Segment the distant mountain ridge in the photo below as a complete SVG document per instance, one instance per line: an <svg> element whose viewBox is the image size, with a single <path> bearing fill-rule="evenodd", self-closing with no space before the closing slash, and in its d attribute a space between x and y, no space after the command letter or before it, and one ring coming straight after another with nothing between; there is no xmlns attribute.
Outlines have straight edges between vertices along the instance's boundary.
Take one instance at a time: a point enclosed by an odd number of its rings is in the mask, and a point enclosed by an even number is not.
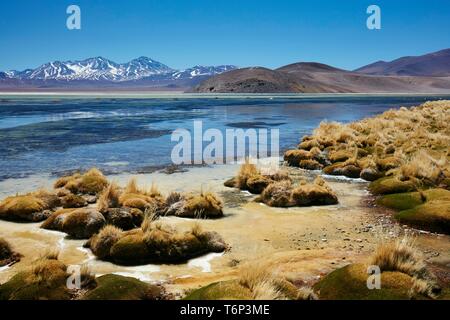
<svg viewBox="0 0 450 320"><path fill-rule="evenodd" d="M445 49L440 51L435 52L419 56L409 56L400 58L389 62L379 61L354 70L355 72L374 75L414 76L434 76L443 77L450 76L450 49Z"/></svg>
<svg viewBox="0 0 450 320"><path fill-rule="evenodd" d="M389 62L379 61L352 71L342 69L316 62L302 62L290 64L274 70L262 67L249 67L240 69L232 65L208 66L196 66L182 70L177 70L147 57L140 57L125 63L117 63L102 57L98 57L77 61L57 61L46 63L34 69L19 71L11 70L0 73L0 90L86 90L173 90L204 93L446 93L450 93L450 48L420 56L403 57Z"/></svg>
<svg viewBox="0 0 450 320"><path fill-rule="evenodd" d="M96 57L78 61L55 61L46 63L34 69L29 69L22 71L12 70L0 73L0 79L10 79L25 83L37 83L40 81L51 82L78 82L82 81L109 82L125 82L141 80L148 81L177 81L193 79L197 77L207 77L219 74L226 71L236 69L236 66L229 65L211 66L196 66L183 70L176 70L162 63L147 57L140 57L125 63L117 63L102 57Z"/></svg>

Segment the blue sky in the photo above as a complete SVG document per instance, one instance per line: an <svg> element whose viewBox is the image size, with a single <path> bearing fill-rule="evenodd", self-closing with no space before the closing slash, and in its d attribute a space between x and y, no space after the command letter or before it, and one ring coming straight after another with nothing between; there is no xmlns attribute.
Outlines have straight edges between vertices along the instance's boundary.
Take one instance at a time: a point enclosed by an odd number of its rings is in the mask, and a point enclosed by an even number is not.
<svg viewBox="0 0 450 320"><path fill-rule="evenodd" d="M404 55L417 55L450 47L450 5L448 0L336 0L157 0L16 0L12 1L0 1L0 70L23 69L37 66L48 61L82 59L95 56L103 56L118 62L124 62L139 56L148 56L175 68L183 68L199 64L207 65L234 64L241 66L264 66L272 68L299 61L317 61L348 69L352 69L379 60L391 60ZM380 5L382 12L382 30L371 31L366 28L366 8L371 4ZM70 31L66 28L66 7L71 4L79 5L82 12L82 30Z"/></svg>

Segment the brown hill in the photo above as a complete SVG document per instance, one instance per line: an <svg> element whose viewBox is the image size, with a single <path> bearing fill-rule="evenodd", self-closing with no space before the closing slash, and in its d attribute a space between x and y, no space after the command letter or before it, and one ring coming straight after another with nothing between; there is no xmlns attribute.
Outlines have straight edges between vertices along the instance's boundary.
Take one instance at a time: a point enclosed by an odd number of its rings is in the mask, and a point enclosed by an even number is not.
<svg viewBox="0 0 450 320"><path fill-rule="evenodd" d="M239 69L224 73L206 80L192 90L193 92L212 93L450 93L450 77L424 77L402 76L389 76L371 75L338 69L324 64L310 62L308 63L297 63L285 66L275 70L257 67Z"/></svg>
<svg viewBox="0 0 450 320"><path fill-rule="evenodd" d="M380 61L374 63L360 68L354 71L361 73L376 75L387 75L410 76L450 76L450 49L446 49L440 51L419 56L410 56L397 59L390 62Z"/></svg>

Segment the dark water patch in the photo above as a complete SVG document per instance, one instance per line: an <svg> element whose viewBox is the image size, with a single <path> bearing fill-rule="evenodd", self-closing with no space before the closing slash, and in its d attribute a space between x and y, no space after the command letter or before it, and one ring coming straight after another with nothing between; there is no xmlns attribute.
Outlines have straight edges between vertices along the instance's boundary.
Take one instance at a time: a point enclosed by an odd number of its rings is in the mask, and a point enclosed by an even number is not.
<svg viewBox="0 0 450 320"><path fill-rule="evenodd" d="M97 118L95 119L69 120L34 124L0 130L0 153L4 157L9 157L32 151L43 150L60 152L74 146L137 140L147 138L154 138L163 136L171 133L171 130L157 129L149 129L149 120L138 118L128 118L126 122L121 119L110 119L106 120Z"/></svg>
<svg viewBox="0 0 450 320"><path fill-rule="evenodd" d="M227 123L226 126L234 128L250 129L254 129L271 127L275 127L279 126L284 125L287 123L285 122L281 122L273 123L258 121L255 121L251 122L241 122Z"/></svg>

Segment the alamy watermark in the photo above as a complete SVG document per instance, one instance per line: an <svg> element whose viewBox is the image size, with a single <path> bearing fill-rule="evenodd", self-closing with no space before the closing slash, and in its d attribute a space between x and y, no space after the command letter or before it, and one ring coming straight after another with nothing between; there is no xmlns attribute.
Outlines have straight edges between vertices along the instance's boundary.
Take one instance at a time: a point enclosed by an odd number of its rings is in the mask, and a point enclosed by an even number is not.
<svg viewBox="0 0 450 320"><path fill-rule="evenodd" d="M380 30L381 28L381 8L377 5L370 5L367 9L367 14L371 15L367 18L366 25L369 30Z"/></svg>
<svg viewBox="0 0 450 320"><path fill-rule="evenodd" d="M67 29L72 30L80 30L81 28L81 10L79 6L77 5L71 5L67 7L66 12L69 16L67 17L66 24Z"/></svg>
<svg viewBox="0 0 450 320"><path fill-rule="evenodd" d="M67 268L67 272L69 276L66 281L66 287L70 290L80 290L82 287L81 266L79 265L69 265Z"/></svg>
<svg viewBox="0 0 450 320"><path fill-rule="evenodd" d="M381 270L379 266L375 265L370 265L367 270L368 276L366 284L367 284L367 288L370 290L379 289L377 290L381 289Z"/></svg>
<svg viewBox="0 0 450 320"><path fill-rule="evenodd" d="M177 129L172 133L171 142L178 142L173 148L171 154L171 158L174 165L226 164L232 164L247 159L252 163L264 161L267 166L268 159L274 159L270 163L271 166L278 166L279 158L279 129L274 128L270 129L261 128L257 129L252 128L248 129L226 129L225 132L215 128L211 128L204 130L203 121L193 121L193 132L186 129Z"/></svg>

